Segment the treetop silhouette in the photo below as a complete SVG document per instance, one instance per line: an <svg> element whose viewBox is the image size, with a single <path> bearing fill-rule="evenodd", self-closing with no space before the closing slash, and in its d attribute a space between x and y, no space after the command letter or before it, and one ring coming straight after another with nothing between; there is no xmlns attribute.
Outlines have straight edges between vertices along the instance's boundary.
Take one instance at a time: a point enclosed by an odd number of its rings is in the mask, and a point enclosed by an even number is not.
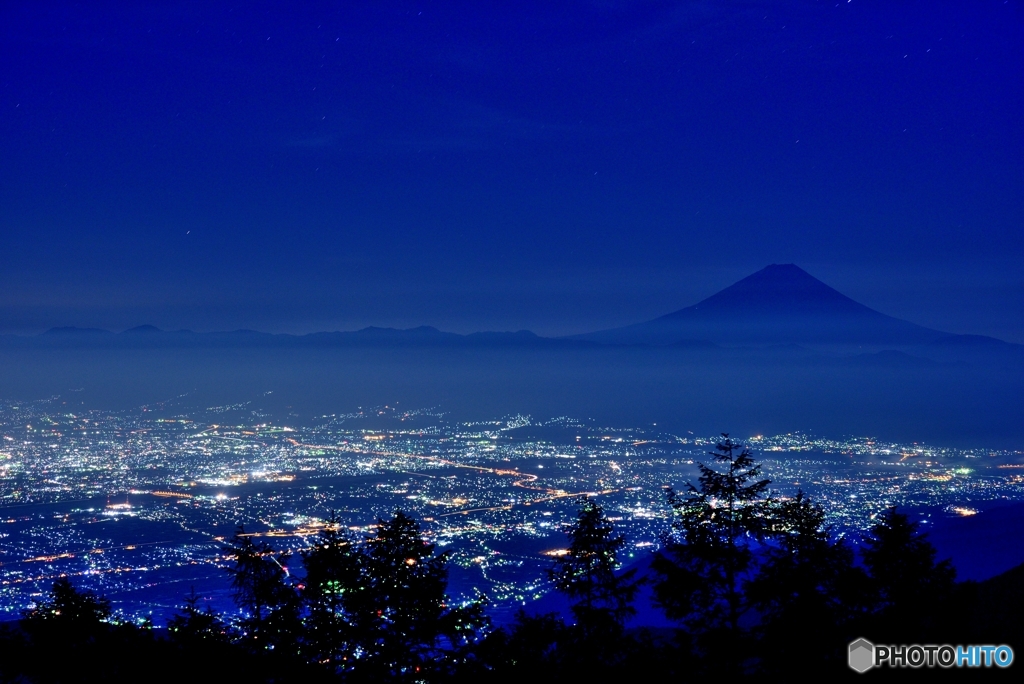
<svg viewBox="0 0 1024 684"><path fill-rule="evenodd" d="M715 466L699 463L700 476L697 485L688 483L684 492L668 491L668 500L673 512L672 530L663 537L664 551L657 554L651 566L660 577L655 586L655 597L669 618L681 621L692 635L700 636L725 631L735 640L740 634L740 620L749 607L742 587L756 567L749 541L772 533L774 506L766 495L770 480L762 477L760 464L755 463L748 448L733 441L726 432L711 455ZM709 644L718 643L714 637L705 641Z"/></svg>
<svg viewBox="0 0 1024 684"><path fill-rule="evenodd" d="M583 503L576 520L567 533L570 543L566 554L556 559L555 568L549 572L556 588L573 600L572 612L585 640L599 636L614 637L621 633L626 619L636 613L632 602L640 584L632 579L636 573L635 569L618 574L618 555L625 543L625 537L614 534L614 529L600 505L589 499Z"/></svg>
<svg viewBox="0 0 1024 684"><path fill-rule="evenodd" d="M300 630L300 603L286 566L289 557L288 553L279 553L263 540L256 541L240 524L230 544L223 550L234 562L234 566L227 569L232 578L233 597L237 605L249 614L241 625L245 640L257 648L275 648L280 645L298 650L297 638Z"/></svg>
<svg viewBox="0 0 1024 684"><path fill-rule="evenodd" d="M61 577L54 581L48 599L38 602L35 607L24 612L24 617L29 624L44 623L56 625L63 625L73 628L85 628L98 626L111 618L111 603L106 599L98 596L92 591L76 589L67 577Z"/></svg>

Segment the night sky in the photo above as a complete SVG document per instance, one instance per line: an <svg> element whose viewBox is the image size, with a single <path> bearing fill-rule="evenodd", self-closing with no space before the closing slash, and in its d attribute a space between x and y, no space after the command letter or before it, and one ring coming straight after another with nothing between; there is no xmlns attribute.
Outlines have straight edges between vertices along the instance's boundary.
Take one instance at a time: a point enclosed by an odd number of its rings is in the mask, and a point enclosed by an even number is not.
<svg viewBox="0 0 1024 684"><path fill-rule="evenodd" d="M542 334L569 334L640 321L692 304L769 263L795 263L849 296L886 313L939 329L1024 342L1024 9L1017 0L934 2L418 2L307 2L296 5L250 2L57 3L9 1L0 5L0 332L30 333L64 325L125 329L140 324L205 331L244 328L289 332L430 324L451 331L530 329Z"/></svg>

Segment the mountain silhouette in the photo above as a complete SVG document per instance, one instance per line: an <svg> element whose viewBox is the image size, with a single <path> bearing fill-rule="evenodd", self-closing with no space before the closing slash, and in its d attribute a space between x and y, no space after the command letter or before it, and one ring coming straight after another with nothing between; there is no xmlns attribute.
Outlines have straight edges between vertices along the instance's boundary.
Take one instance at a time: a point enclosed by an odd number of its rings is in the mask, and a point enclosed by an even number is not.
<svg viewBox="0 0 1024 684"><path fill-rule="evenodd" d="M665 345L697 340L725 344L920 344L941 339L946 334L883 314L857 302L825 284L794 264L772 264L696 304L647 322L575 336L579 339L605 343Z"/></svg>
<svg viewBox="0 0 1024 684"><path fill-rule="evenodd" d="M723 347L766 347L795 350L814 345L837 347L877 347L856 353L901 346L928 347L914 352L946 362L984 357L1023 359L1024 348L992 338L974 335L952 335L882 314L844 295L793 264L772 264L694 305L640 324L559 338L542 337L524 329L517 332L482 332L465 335L441 331L428 325L407 329L370 327L355 331L318 332L301 335L264 333L251 330L199 333L184 330L164 331L151 325L137 326L117 335L105 330L67 327L53 329L32 338L8 335L0 337L0 347L224 347L254 346L280 348L339 347L427 347L590 348L603 345L652 345L708 353ZM890 354L883 357L871 356L860 359L864 365L920 365L921 359Z"/></svg>

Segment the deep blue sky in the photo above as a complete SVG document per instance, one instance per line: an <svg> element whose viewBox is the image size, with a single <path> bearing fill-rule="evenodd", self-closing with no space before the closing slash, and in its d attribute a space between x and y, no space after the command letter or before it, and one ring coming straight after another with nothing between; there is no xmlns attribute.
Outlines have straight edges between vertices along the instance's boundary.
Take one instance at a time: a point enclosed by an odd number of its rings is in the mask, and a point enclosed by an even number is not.
<svg viewBox="0 0 1024 684"><path fill-rule="evenodd" d="M933 327L1024 341L1024 13L1019 1L897 2L763 2L322 2L281 9L280 3L234 2L61 3L8 1L0 5L0 332L31 332L62 324L121 329L143 323L208 331L241 327L297 332L379 325L433 325L454 331L527 328L554 335L635 322L685 306L772 262L793 262L871 307Z"/></svg>

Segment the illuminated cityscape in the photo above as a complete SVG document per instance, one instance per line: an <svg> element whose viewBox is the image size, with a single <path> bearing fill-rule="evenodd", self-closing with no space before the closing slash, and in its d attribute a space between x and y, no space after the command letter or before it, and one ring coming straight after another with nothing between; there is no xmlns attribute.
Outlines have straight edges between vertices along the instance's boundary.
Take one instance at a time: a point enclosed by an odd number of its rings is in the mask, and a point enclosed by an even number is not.
<svg viewBox="0 0 1024 684"><path fill-rule="evenodd" d="M159 681L331 682L606 681L812 677L874 667L954 666L1007 668L1024 650L1024 117L1024 0L930 3L809 2L329 3L90 3L0 2L0 682Z"/></svg>
<svg viewBox="0 0 1024 684"><path fill-rule="evenodd" d="M193 587L220 610L232 610L222 547L240 525L278 549L298 554L332 515L359 537L399 509L419 519L428 538L449 555L450 592L457 601L484 594L494 615L503 615L551 590L547 573L584 496L596 497L628 541L626 559L641 559L659 546L659 537L670 525L665 488L682 488L695 478L716 437L664 432L655 425L634 428L610 427L567 416L543 421L520 415L473 423L458 422L437 411L380 406L288 424L273 419L250 403L189 409L186 398L123 412L73 411L56 397L47 401L0 403L0 609L7 619L16 619L63 575L107 596L126 619L167 618ZM861 437L828 439L802 434L744 438L781 498L801 489L822 505L835 536L867 530L876 515L892 505L952 516L972 516L977 502L1024 499L1024 454L1018 451L946 449L917 444L892 444ZM293 571L301 575L301 563L296 554Z"/></svg>

